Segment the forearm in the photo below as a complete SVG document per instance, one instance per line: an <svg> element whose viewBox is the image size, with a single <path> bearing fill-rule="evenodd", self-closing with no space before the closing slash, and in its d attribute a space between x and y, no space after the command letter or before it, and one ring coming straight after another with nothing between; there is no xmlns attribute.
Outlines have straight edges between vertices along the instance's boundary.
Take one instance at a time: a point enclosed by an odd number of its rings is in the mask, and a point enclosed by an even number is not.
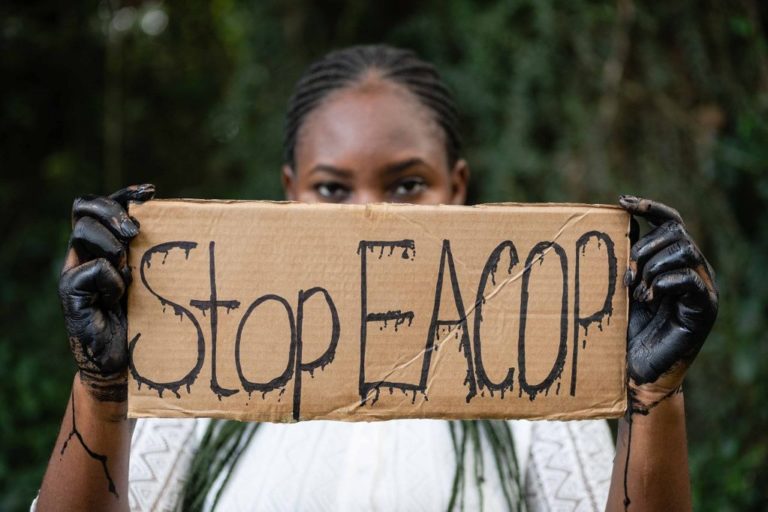
<svg viewBox="0 0 768 512"><path fill-rule="evenodd" d="M625 419L620 420L611 486L606 511L628 510L632 512L667 510L684 511L692 509L688 464L687 445L683 393L676 393L665 399L649 410L647 415L633 413L631 423Z"/></svg>
<svg viewBox="0 0 768 512"><path fill-rule="evenodd" d="M134 422L126 418L127 405L125 401L119 403L97 400L77 375L74 380L71 396L64 416L59 434L46 471L37 504L37 511L100 510L128 510L128 470L130 445Z"/></svg>

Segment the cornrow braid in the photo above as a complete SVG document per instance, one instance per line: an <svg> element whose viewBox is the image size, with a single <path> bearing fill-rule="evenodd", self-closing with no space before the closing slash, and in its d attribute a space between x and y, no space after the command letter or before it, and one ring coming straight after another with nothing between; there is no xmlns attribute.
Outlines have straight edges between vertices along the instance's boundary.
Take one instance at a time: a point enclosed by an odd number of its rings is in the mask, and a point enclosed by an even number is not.
<svg viewBox="0 0 768 512"><path fill-rule="evenodd" d="M299 132L307 116L331 93L352 85L370 71L378 71L382 77L403 86L414 95L421 104L426 107L444 133L446 152L450 167L458 160L461 148L461 141L458 128L458 116L452 95L434 66L420 59L414 52L385 45L364 45L351 47L331 52L309 66L296 85L288 106L285 125L284 148L284 163L295 169L295 149Z"/></svg>

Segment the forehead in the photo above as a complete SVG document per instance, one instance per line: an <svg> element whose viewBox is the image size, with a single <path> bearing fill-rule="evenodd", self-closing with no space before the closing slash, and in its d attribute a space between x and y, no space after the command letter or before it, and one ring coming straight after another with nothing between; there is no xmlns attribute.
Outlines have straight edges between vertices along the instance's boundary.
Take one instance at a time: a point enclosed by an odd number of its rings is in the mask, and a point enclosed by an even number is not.
<svg viewBox="0 0 768 512"><path fill-rule="evenodd" d="M363 159L370 161L385 160L401 157L417 157L427 160L443 160L435 163L447 165L442 131L427 108L423 106L413 94L404 87L388 80L369 79L358 84L333 92L315 109L307 116L299 132L295 152L298 167L311 166L319 163L343 165L345 162L353 167L356 161Z"/></svg>

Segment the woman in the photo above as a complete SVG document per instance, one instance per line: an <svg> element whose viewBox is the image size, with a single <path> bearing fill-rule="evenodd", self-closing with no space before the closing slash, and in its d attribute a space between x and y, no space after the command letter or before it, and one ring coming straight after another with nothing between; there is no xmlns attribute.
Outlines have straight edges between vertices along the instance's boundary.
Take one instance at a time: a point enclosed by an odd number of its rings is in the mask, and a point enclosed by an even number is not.
<svg viewBox="0 0 768 512"><path fill-rule="evenodd" d="M287 114L283 183L289 200L361 203L391 201L428 204L465 202L469 168L461 157L456 116L452 101L434 69L410 52L383 46L368 46L333 52L311 66L298 83ZM165 466L162 486L171 488L188 466L195 427L193 419L165 423L173 434L149 449L130 446L135 424L126 419L126 329L121 297L130 278L125 256L128 244L140 227L124 212L127 200L149 200L155 191L151 185L127 188L108 197L77 199L73 207L73 234L59 286L70 342L79 369L61 431L37 501L37 510L128 509L130 460L134 505L139 508L141 480L158 480L147 460L159 456ZM646 218L655 229L632 246L630 266L623 277L631 295L628 353L630 413L620 424L607 505L608 510L685 510L691 508L681 383L713 324L717 310L717 294L711 269L687 233L678 212L656 202L625 196L619 202L628 212ZM223 510L371 509L442 510L455 503L462 459L453 456L450 431L442 421L394 421L368 424L320 422L292 425L263 425L245 448L237 469L223 488L221 505ZM530 457L538 441L550 442L560 449L549 452L550 459L568 458L568 446L578 445L578 436L596 446L594 453L605 453L607 434L604 422L542 422L536 426L513 422L521 467L530 463L524 485L529 509L545 509L568 503L574 508L590 510L605 506L592 464L582 461L573 480L560 478L558 488L547 488L546 468ZM513 464L494 478L488 470L462 498L472 510L483 500L489 509L512 508L509 482L526 470ZM473 465L484 452L491 461L490 444L479 440ZM153 508L170 507L177 497L166 497L164 502L148 501ZM142 440L150 422L137 426L135 439ZM200 453L216 452L209 434ZM206 459L198 460L191 470L205 473ZM467 423L463 433L481 432L477 423ZM209 503L221 485L221 478L213 488L207 487ZM235 451L247 442L238 436ZM152 475L134 474L140 466Z"/></svg>

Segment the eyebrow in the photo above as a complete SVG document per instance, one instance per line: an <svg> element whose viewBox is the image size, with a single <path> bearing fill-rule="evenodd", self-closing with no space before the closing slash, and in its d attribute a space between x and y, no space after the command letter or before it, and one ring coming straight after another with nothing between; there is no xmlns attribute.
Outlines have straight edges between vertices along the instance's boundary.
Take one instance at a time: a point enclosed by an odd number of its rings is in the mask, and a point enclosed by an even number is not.
<svg viewBox="0 0 768 512"><path fill-rule="evenodd" d="M353 171L347 169L341 168L326 164L319 164L310 169L310 174L313 174L317 172L326 172L335 175L336 177L349 179L354 175Z"/></svg>
<svg viewBox="0 0 768 512"><path fill-rule="evenodd" d="M389 175L395 175L411 167L418 165L427 165L421 158L416 157L392 164L388 166L384 169L384 174Z"/></svg>
<svg viewBox="0 0 768 512"><path fill-rule="evenodd" d="M383 174L388 175L396 175L416 165L427 165L421 158L415 157L403 161L394 163L387 166L383 169ZM334 175L340 178L350 179L355 173L351 170L327 164L317 164L310 170L310 174L313 174L317 172L326 172Z"/></svg>

